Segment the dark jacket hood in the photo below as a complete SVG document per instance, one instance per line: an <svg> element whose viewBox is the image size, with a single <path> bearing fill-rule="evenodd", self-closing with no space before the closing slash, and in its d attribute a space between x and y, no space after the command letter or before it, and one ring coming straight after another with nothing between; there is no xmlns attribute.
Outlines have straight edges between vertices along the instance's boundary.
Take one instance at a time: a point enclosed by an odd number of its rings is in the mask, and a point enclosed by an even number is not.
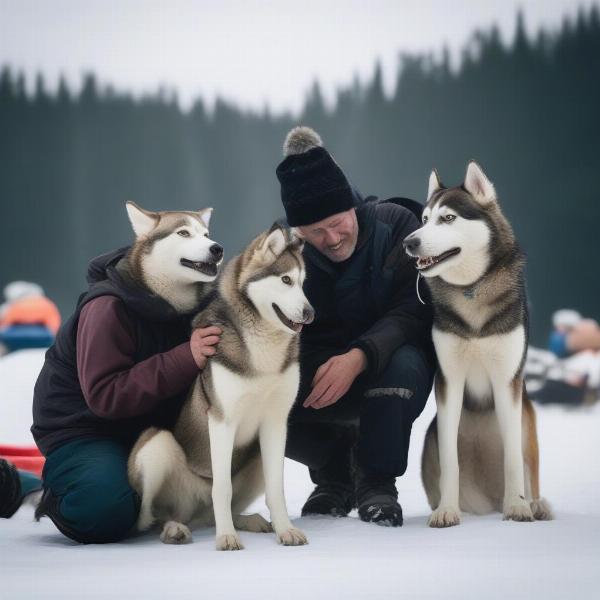
<svg viewBox="0 0 600 600"><path fill-rule="evenodd" d="M129 267L128 256L130 245L101 255L91 260L88 266L87 279L89 290L79 301L86 303L93 298L105 295L112 295L121 298L129 309L145 319L163 322L189 318L196 314L196 309L187 313L180 313L169 303L161 297L155 294L141 282L137 281L132 275Z"/></svg>

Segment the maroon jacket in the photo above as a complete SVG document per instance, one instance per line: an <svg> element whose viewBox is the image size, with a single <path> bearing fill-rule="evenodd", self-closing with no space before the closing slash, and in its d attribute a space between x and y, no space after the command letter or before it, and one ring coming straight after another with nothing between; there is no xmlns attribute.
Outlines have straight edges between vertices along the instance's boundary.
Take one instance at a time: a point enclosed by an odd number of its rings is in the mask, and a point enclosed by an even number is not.
<svg viewBox="0 0 600 600"><path fill-rule="evenodd" d="M109 437L131 443L143 428L150 426L171 427L199 370L192 356L189 340L191 319L197 311L183 316L164 300L130 278L126 256L128 248L124 248L99 257L90 263L88 274L89 290L80 297L74 314L64 323L48 351L34 390L32 434L43 453L47 454L64 443L81 437Z"/></svg>
<svg viewBox="0 0 600 600"><path fill-rule="evenodd" d="M192 355L189 341L180 344L168 351L156 354L140 362L135 363L136 349L136 339L135 328L130 319L123 301L115 296L101 296L92 300L83 307L80 315L77 333L77 370L83 395L88 406L95 415L108 419L122 419L151 413L164 399L179 395L189 389L199 371Z"/></svg>

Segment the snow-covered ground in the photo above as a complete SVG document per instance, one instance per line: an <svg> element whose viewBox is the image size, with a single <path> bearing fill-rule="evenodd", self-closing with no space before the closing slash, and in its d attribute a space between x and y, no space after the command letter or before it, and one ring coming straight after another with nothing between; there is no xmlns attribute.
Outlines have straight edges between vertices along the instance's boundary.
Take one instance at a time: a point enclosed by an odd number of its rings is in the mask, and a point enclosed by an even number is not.
<svg viewBox="0 0 600 600"><path fill-rule="evenodd" d="M59 534L48 519L34 523L31 507L24 507L10 520L0 522L0 597L4 600L24 598L192 598L196 599L235 598L335 599L370 598L542 598L573 599L598 598L600 586L600 406L584 409L538 408L542 491L554 506L557 518L551 522L521 523L503 522L498 514L482 517L465 516L460 526L440 531L426 527L428 509L419 476L419 459L425 429L434 412L433 397L414 428L408 473L397 482L406 520L401 529L388 529L362 523L355 517L343 519L297 517L311 486L305 468L288 460L286 466L286 493L292 520L308 534L310 545L303 547L278 547L273 535L241 533L246 549L241 552L215 552L213 530L195 530L193 545L169 546L161 544L155 532L117 544L93 546L77 545ZM44 356L40 351L24 351L0 359L0 443L29 443L30 403L33 385ZM262 501L255 507L267 517Z"/></svg>

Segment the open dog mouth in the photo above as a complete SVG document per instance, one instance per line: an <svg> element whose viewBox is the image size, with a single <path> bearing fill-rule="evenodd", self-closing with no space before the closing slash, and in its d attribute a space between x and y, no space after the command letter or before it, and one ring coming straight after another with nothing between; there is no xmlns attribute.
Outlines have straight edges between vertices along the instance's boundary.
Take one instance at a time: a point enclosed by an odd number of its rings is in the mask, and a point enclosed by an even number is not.
<svg viewBox="0 0 600 600"><path fill-rule="evenodd" d="M182 258L179 262L184 266L200 272L208 276L216 276L218 268L216 263L212 262L210 263L199 261L192 261L188 259Z"/></svg>
<svg viewBox="0 0 600 600"><path fill-rule="evenodd" d="M437 256L418 257L417 259L416 268L421 271L426 270L457 254L461 252L460 248L453 248Z"/></svg>
<svg viewBox="0 0 600 600"><path fill-rule="evenodd" d="M295 322L287 318L278 306L274 303L271 304L275 312L283 324L289 328L296 333L300 332L303 326L303 322Z"/></svg>

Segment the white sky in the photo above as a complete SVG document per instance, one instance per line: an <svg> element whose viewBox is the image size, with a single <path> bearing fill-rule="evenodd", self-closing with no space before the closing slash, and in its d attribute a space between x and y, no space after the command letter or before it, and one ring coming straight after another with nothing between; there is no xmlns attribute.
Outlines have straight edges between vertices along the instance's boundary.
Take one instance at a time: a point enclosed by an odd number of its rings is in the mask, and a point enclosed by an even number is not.
<svg viewBox="0 0 600 600"><path fill-rule="evenodd" d="M400 52L439 52L446 43L456 57L475 28L487 28L494 22L500 26L505 42L512 39L517 8L523 7L529 32L542 26L556 28L565 14L574 15L578 5L591 7L593 0L473 0L469 1L417 0L320 0L239 1L145 0L0 0L0 63L24 69L29 77L38 70L44 73L51 88L61 72L77 90L83 72L93 70L103 82L137 94L156 91L161 84L176 91L184 108L200 95L211 105L217 94L245 107L260 109L267 104L276 111L299 108L312 82L318 78L329 101L337 87L348 84L356 73L362 81L371 77L376 59L382 62L386 90L393 90Z"/></svg>

